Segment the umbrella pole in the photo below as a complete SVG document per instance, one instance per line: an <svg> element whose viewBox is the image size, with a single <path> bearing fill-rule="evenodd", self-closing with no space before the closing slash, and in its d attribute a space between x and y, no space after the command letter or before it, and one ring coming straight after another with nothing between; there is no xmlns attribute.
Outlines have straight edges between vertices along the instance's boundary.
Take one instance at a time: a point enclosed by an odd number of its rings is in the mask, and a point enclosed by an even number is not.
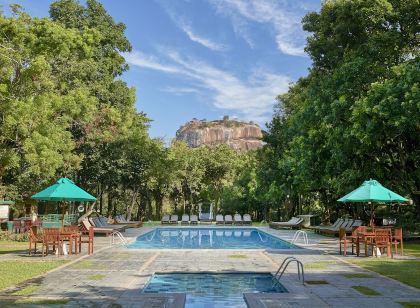
<svg viewBox="0 0 420 308"><path fill-rule="evenodd" d="M65 202L63 202L62 211L62 228L64 228L64 224L65 210Z"/></svg>
<svg viewBox="0 0 420 308"><path fill-rule="evenodd" d="M374 227L374 206L372 202L371 207L371 213L370 224L373 229Z"/></svg>

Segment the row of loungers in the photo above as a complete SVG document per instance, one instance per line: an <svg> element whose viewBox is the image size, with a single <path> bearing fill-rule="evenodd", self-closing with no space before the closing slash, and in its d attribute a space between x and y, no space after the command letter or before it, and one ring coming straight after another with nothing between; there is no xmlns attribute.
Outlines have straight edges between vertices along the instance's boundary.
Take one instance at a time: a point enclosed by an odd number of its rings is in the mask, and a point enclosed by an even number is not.
<svg viewBox="0 0 420 308"><path fill-rule="evenodd" d="M363 224L361 220L348 219L344 219L340 218L332 225L330 226L317 226L312 228L315 232L329 234L338 234L341 228L345 229L346 233L348 233L352 232L353 228L356 227L362 226Z"/></svg>
<svg viewBox="0 0 420 308"><path fill-rule="evenodd" d="M163 215L162 219L161 220L161 224L178 224L179 220L179 219L178 215L174 214L175 215ZM191 218L189 215L185 214L183 214L181 220L181 224L187 224L185 225L192 224L197 224L198 222L198 216L196 215L191 215Z"/></svg>
<svg viewBox="0 0 420 308"><path fill-rule="evenodd" d="M269 225L270 227L274 229L278 229L289 228L289 229L296 228L300 228L302 223L303 223L303 218L293 217L288 221L284 222L271 222Z"/></svg>
<svg viewBox="0 0 420 308"><path fill-rule="evenodd" d="M239 225L244 224L252 224L251 216L248 214L244 214L243 220L241 214L235 214L232 220L232 215L225 215L223 218L223 215L216 215L216 224L235 224ZM198 219L197 215L193 215L189 216L188 214L183 214L181 218L181 224L187 225L190 224L198 224ZM178 220L178 215L164 215L161 220L161 224L178 224L179 218Z"/></svg>
<svg viewBox="0 0 420 308"><path fill-rule="evenodd" d="M223 215L216 215L216 224L222 224L226 225L230 224L230 225L234 224L239 225L247 224L250 225L252 224L252 220L250 215L248 214L244 214L243 217L239 214L235 214L232 221L232 216L230 215L225 215L223 218Z"/></svg>

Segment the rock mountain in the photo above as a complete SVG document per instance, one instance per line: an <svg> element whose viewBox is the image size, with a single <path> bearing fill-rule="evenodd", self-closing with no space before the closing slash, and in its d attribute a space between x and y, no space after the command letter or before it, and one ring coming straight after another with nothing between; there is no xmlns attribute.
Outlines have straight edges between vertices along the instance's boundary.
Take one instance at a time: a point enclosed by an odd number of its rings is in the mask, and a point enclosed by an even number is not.
<svg viewBox="0 0 420 308"><path fill-rule="evenodd" d="M263 145L262 140L262 133L261 128L256 124L250 121L249 123L236 120L230 120L228 116L224 116L223 120L218 120L210 121L194 119L188 122L179 128L176 133L176 139L187 143L190 148L198 147L202 145L210 145L227 144L232 148L239 151L247 151L259 148Z"/></svg>

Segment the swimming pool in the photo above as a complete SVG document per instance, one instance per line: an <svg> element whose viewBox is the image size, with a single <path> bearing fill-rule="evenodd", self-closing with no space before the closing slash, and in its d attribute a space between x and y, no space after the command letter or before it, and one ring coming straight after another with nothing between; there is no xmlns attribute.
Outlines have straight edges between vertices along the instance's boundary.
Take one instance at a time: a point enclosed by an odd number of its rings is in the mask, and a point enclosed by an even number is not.
<svg viewBox="0 0 420 308"><path fill-rule="evenodd" d="M243 293L283 293L288 291L281 285L273 286L272 275L269 273L167 273L163 274L154 274L151 279L143 290L144 293L186 293L186 302L185 307L203 308L212 307L229 307L238 308L247 307L243 297Z"/></svg>
<svg viewBox="0 0 420 308"><path fill-rule="evenodd" d="M165 249L169 248L174 249L297 249L298 247L286 241L280 239L260 230L253 228L235 228L215 227L211 228L207 227L195 227L197 228L185 227L178 228L158 228L145 234L140 236L133 242L128 245L129 248L156 249Z"/></svg>

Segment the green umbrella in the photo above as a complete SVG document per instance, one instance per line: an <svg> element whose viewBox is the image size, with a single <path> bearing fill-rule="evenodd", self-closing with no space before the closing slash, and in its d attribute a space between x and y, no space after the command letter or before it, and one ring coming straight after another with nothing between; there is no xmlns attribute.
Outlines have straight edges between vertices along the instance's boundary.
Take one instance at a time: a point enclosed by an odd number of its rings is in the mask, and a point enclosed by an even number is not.
<svg viewBox="0 0 420 308"><path fill-rule="evenodd" d="M408 201L409 200L388 189L381 185L378 181L374 180L370 180L368 181L364 181L362 185L358 188L349 193L338 200L340 202L367 202L371 204L374 203L399 203ZM371 213L371 225L373 222L373 214L374 210L372 204Z"/></svg>
<svg viewBox="0 0 420 308"><path fill-rule="evenodd" d="M74 184L74 182L66 178L61 178L53 185L33 195L31 198L36 200L51 201L63 202L68 201L96 201L96 198ZM64 208L63 210L63 225L64 223Z"/></svg>

